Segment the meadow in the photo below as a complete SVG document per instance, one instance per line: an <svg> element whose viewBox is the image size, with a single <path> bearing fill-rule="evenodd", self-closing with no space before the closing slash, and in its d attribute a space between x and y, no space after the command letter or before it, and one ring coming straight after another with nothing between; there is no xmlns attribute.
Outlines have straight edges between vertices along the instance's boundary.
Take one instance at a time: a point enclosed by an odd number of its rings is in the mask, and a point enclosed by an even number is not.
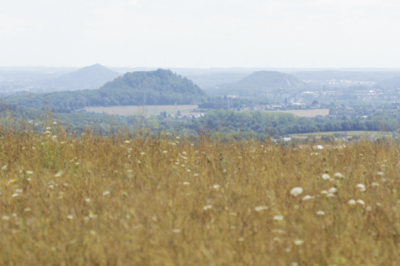
<svg viewBox="0 0 400 266"><path fill-rule="evenodd" d="M293 265L399 265L400 217L399 178L400 162L399 145L394 142L376 142L360 141L347 144L319 142L300 147L276 145L268 141L260 142L251 139L222 141L212 136L201 136L197 139L189 139L160 132L156 136L120 128L118 134L104 136L89 128L81 135L67 132L54 121L44 123L42 132L34 131L30 124L16 124L12 127L1 124L0 207L0 265ZM316 144L322 145L324 149L315 149Z"/></svg>

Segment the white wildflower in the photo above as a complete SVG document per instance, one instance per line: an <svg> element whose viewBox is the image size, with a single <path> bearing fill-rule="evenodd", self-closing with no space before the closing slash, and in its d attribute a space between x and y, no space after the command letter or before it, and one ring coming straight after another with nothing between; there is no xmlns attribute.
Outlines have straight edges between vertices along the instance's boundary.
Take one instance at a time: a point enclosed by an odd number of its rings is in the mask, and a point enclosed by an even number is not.
<svg viewBox="0 0 400 266"><path fill-rule="evenodd" d="M217 190L220 188L220 185L216 184L212 186L214 187L213 188Z"/></svg>
<svg viewBox="0 0 400 266"><path fill-rule="evenodd" d="M384 172L379 172L376 174L380 175L384 175Z"/></svg>
<svg viewBox="0 0 400 266"><path fill-rule="evenodd" d="M337 191L338 190L334 187L331 188L327 191L330 193L336 193Z"/></svg>
<svg viewBox="0 0 400 266"><path fill-rule="evenodd" d="M1 217L3 218L1 219L5 220L9 220L10 218L10 217L5 215Z"/></svg>
<svg viewBox="0 0 400 266"><path fill-rule="evenodd" d="M31 208L28 207L24 209L24 212L27 212L31 211Z"/></svg>
<svg viewBox="0 0 400 266"><path fill-rule="evenodd" d="M258 211L266 210L269 208L266 206L257 206L259 207L255 207L255 211L259 212Z"/></svg>
<svg viewBox="0 0 400 266"><path fill-rule="evenodd" d="M326 196L328 198L336 196L332 193L328 193Z"/></svg>
<svg viewBox="0 0 400 266"><path fill-rule="evenodd" d="M188 182L183 182L183 185L190 185L190 183Z"/></svg>
<svg viewBox="0 0 400 266"><path fill-rule="evenodd" d="M334 174L334 177L339 178L343 178L343 175L340 173L338 172Z"/></svg>
<svg viewBox="0 0 400 266"><path fill-rule="evenodd" d="M124 143L128 143L127 144L131 142L129 140L125 140L127 141L124 141Z"/></svg>
<svg viewBox="0 0 400 266"><path fill-rule="evenodd" d="M328 193L328 191L324 190L320 192L322 193L320 194L327 195Z"/></svg>
<svg viewBox="0 0 400 266"><path fill-rule="evenodd" d="M331 177L327 174L323 174L322 177L323 180L329 180L330 178Z"/></svg>
<svg viewBox="0 0 400 266"><path fill-rule="evenodd" d="M58 173L54 176L57 177L61 177L63 173L63 171L61 171L57 172Z"/></svg>
<svg viewBox="0 0 400 266"><path fill-rule="evenodd" d="M309 200L314 198L314 197L307 195L305 196L304 196L302 200L304 201Z"/></svg>
<svg viewBox="0 0 400 266"><path fill-rule="evenodd" d="M103 196L108 195L111 193L109 191L105 191L104 193L103 191Z"/></svg>
<svg viewBox="0 0 400 266"><path fill-rule="evenodd" d="M321 216L325 215L324 211L317 211L317 213L316 214L320 216Z"/></svg>
<svg viewBox="0 0 400 266"><path fill-rule="evenodd" d="M32 175L33 173L33 171L27 171L25 172L29 175Z"/></svg>
<svg viewBox="0 0 400 266"><path fill-rule="evenodd" d="M283 216L281 215L277 215L272 218L277 221L282 221L283 220Z"/></svg>
<svg viewBox="0 0 400 266"><path fill-rule="evenodd" d="M379 187L379 183L378 182L374 182L370 185L372 185L372 187Z"/></svg>
<svg viewBox="0 0 400 266"><path fill-rule="evenodd" d="M300 187L296 187L292 189L291 188L290 194L294 196L296 196L300 195L303 191L304 190Z"/></svg>
<svg viewBox="0 0 400 266"><path fill-rule="evenodd" d="M181 230L179 229L173 229L172 231L175 233L180 233Z"/></svg>
<svg viewBox="0 0 400 266"><path fill-rule="evenodd" d="M212 205L207 205L202 208L205 210L207 210L212 208Z"/></svg>
<svg viewBox="0 0 400 266"><path fill-rule="evenodd" d="M3 170L7 170L7 165L5 165L0 169Z"/></svg>
<svg viewBox="0 0 400 266"><path fill-rule="evenodd" d="M361 205L365 205L364 201L359 199L358 201L357 199L357 203Z"/></svg>
<svg viewBox="0 0 400 266"><path fill-rule="evenodd" d="M294 242L295 245L299 245L298 246L303 244L305 242L302 240L298 239L297 238Z"/></svg>
<svg viewBox="0 0 400 266"><path fill-rule="evenodd" d="M73 219L73 216L71 215L67 215L67 219Z"/></svg>
<svg viewBox="0 0 400 266"><path fill-rule="evenodd" d="M164 150L163 152L164 154L168 153L168 151Z"/></svg>
<svg viewBox="0 0 400 266"><path fill-rule="evenodd" d="M14 193L12 196L12 197L16 197L20 195L18 193Z"/></svg>
<svg viewBox="0 0 400 266"><path fill-rule="evenodd" d="M364 185L362 184L357 184L356 187L362 192L366 190Z"/></svg>
<svg viewBox="0 0 400 266"><path fill-rule="evenodd" d="M357 204L356 203L356 201L352 199L350 200L349 200L348 204L353 205Z"/></svg>

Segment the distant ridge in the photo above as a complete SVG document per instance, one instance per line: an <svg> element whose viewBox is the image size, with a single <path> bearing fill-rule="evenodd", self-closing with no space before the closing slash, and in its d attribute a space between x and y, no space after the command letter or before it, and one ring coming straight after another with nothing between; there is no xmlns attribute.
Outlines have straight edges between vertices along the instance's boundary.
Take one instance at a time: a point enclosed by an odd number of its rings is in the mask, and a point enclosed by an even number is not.
<svg viewBox="0 0 400 266"><path fill-rule="evenodd" d="M91 66L85 67L73 72L69 73L57 78L48 80L40 81L39 84L44 87L50 87L55 89L53 90L71 90L92 89L96 89L100 87L106 83L112 80L121 75L120 73L111 70L99 64L96 64Z"/></svg>
<svg viewBox="0 0 400 266"><path fill-rule="evenodd" d="M212 94L223 94L228 95L232 94L239 95L250 95L257 96L264 93L277 92L283 92L293 90L304 87L306 85L303 81L292 75L275 71L256 71L248 76L234 83L220 85L219 89L206 91Z"/></svg>
<svg viewBox="0 0 400 266"><path fill-rule="evenodd" d="M234 84L237 86L245 86L251 89L263 89L267 90L276 89L280 89L299 88L305 86L304 82L292 75L275 71L257 71L239 81Z"/></svg>

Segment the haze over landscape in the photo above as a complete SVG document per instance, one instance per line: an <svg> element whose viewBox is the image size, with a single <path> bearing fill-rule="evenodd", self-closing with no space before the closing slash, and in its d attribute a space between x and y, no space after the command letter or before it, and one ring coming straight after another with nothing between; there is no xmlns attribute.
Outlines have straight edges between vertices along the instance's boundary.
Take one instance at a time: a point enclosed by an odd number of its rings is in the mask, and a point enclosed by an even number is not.
<svg viewBox="0 0 400 266"><path fill-rule="evenodd" d="M400 4L393 0L335 0L305 0L301 1L291 0L274 1L270 0L230 1L226 0L212 1L151 0L147 1L122 0L112 1L81 1L73 0L65 2L44 0L31 1L17 0L2 3L0 11L1 57L1 66L47 66L82 67L99 63L107 66L122 67L190 68L229 67L342 68L400 68L398 48L400 39L394 30L400 26L397 14Z"/></svg>
<svg viewBox="0 0 400 266"><path fill-rule="evenodd" d="M324 266L365 265L399 265L398 247L400 239L400 72L399 1L389 0L213 0L194 1L172 0L114 0L82 1L17 0L0 3L0 233L0 265L319 265Z"/></svg>

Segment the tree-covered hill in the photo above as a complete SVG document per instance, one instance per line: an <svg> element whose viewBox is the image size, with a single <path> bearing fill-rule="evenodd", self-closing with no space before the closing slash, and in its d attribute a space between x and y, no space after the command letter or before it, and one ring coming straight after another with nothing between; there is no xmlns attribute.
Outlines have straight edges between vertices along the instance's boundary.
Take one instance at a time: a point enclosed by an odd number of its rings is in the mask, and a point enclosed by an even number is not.
<svg viewBox="0 0 400 266"><path fill-rule="evenodd" d="M5 98L6 102L12 104L16 104L23 107L42 108L44 104L54 111L67 111L81 109L87 106L108 106L131 105L143 105L145 100L146 105L160 104L173 104L176 102L179 104L190 104L204 101L207 94L191 81L175 74L168 70L159 69L155 71L131 72L119 77L112 81L107 83L99 89L89 90L67 91L38 94L13 95Z"/></svg>
<svg viewBox="0 0 400 266"><path fill-rule="evenodd" d="M38 85L48 88L52 88L54 91L67 90L97 89L103 85L107 82L112 80L121 75L121 73L116 72L98 64L86 67L85 67L76 71L69 73L57 78L53 79L45 80L38 82Z"/></svg>
<svg viewBox="0 0 400 266"><path fill-rule="evenodd" d="M273 71L257 71L246 77L234 83L221 85L218 90L209 90L213 95L217 94L222 95L229 94L233 94L243 96L256 96L262 93L277 92L282 92L291 91L305 86L304 82L292 75L284 73Z"/></svg>

